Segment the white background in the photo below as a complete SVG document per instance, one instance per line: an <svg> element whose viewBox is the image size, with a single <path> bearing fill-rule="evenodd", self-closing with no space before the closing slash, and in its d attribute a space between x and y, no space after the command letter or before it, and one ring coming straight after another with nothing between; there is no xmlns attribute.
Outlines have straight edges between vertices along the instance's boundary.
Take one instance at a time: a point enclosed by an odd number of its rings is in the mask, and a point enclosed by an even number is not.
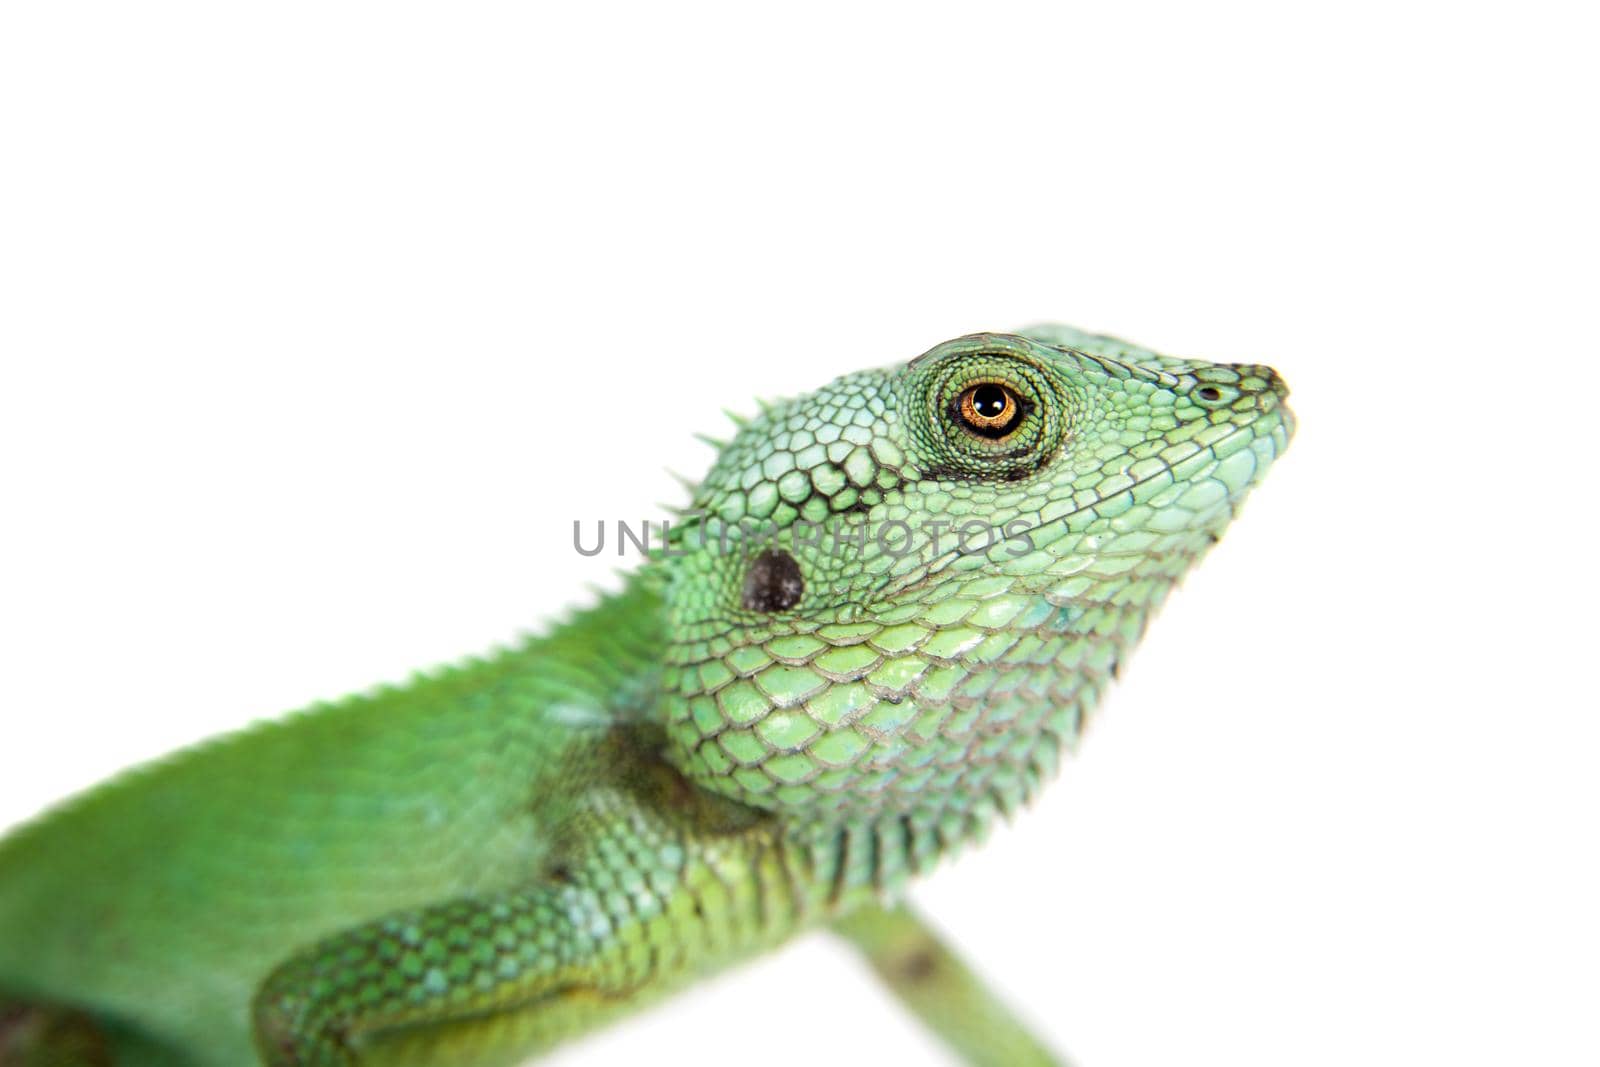
<svg viewBox="0 0 1600 1067"><path fill-rule="evenodd" d="M1013 826L922 885L917 898L1058 1046L1086 1067L1183 1064L1600 1063L1596 624L1594 27L1555 5L1402 4L1053 6L14 3L0 16L0 824L185 741L502 643L615 578L570 548L572 518L641 518L682 497L663 466L695 476L710 460L693 431L722 432L721 407L808 389L846 370L905 359L949 335L1057 318L1179 354L1274 363L1293 385L1301 435L1220 547L1171 602L1059 783ZM560 1064L919 1063L938 1053L837 947L815 938L569 1051ZM796 1001L810 1004L815 1025L790 1031Z"/></svg>

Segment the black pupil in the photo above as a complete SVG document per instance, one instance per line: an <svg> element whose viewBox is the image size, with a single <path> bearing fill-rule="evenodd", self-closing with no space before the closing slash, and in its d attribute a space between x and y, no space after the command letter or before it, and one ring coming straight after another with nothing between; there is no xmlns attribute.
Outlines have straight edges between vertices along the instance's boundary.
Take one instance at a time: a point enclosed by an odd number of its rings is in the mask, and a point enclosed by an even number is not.
<svg viewBox="0 0 1600 1067"><path fill-rule="evenodd" d="M1007 408L1008 397L1003 389L994 385L981 385L974 392L972 402L974 411L982 417L991 419L996 418L1003 414Z"/></svg>

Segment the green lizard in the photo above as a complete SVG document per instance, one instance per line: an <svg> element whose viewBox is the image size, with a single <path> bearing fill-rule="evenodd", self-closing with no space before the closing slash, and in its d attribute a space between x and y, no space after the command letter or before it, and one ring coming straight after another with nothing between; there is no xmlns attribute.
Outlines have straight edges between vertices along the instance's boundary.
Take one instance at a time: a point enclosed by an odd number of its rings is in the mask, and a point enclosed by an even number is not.
<svg viewBox="0 0 1600 1067"><path fill-rule="evenodd" d="M855 945L904 1002L970 1063L1015 1066L1056 1062L907 909L892 902L904 883L1026 801L1047 777L1171 587L1217 538L1293 433L1284 384L1269 367L1185 361L1061 326L956 338L897 368L850 374L810 395L766 407L727 443L664 544L613 594L542 637L507 652L219 739L130 773L15 831L0 844L0 1065L187 1067L511 1064L807 929L825 925Z"/></svg>

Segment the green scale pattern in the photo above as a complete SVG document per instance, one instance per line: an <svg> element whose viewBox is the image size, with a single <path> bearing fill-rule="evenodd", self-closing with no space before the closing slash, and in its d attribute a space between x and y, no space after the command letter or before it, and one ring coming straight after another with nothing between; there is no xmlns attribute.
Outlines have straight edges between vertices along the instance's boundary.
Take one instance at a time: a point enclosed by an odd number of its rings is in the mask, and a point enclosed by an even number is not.
<svg viewBox="0 0 1600 1067"><path fill-rule="evenodd" d="M940 345L905 368L853 374L812 395L768 408L726 447L695 497L666 585L672 641L663 682L672 760L697 785L759 808L828 822L892 820L934 833L938 852L981 832L995 814L1013 811L1051 775L1099 696L1176 580L1220 536L1242 497L1286 445L1291 431L1282 384L1270 369L1169 359L1057 327L1019 335L974 335ZM1029 391L1042 417L1030 442L997 459L940 415L970 382L998 378ZM794 609L777 614L740 610L738 589L755 556L775 546L796 558L806 587Z"/></svg>
<svg viewBox="0 0 1600 1067"><path fill-rule="evenodd" d="M956 338L903 365L848 375L807 396L769 406L722 449L666 548L597 605L515 648L206 743L120 777L0 839L0 1067L49 1063L69 1067L489 1067L510 1064L823 922L855 940L908 1003L974 1063L1016 1066L1050 1060L909 916L880 909L883 897L1023 803L1051 774L1172 585L1217 539L1293 434L1284 384L1269 368L1175 359L1063 326ZM971 422L964 406L977 389L1005 389L1004 432ZM813 1003L774 1006L783 1026L815 1025Z"/></svg>

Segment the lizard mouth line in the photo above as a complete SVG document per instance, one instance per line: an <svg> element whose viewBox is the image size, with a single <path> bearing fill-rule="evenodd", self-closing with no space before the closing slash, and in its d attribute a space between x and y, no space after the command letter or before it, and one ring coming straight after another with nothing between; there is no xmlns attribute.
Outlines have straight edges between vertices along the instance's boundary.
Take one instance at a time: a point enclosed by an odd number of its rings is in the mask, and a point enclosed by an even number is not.
<svg viewBox="0 0 1600 1067"><path fill-rule="evenodd" d="M881 595L887 598L906 592L931 579L963 557L985 555L994 548L987 544L980 548L955 548L930 561L924 569L886 587ZM1083 515L1104 503L1107 498L1103 497L1051 519L1039 522L1023 530L1009 533L1009 539L1030 538L1036 533ZM1293 420L1287 408L1280 404L1250 422L1239 426L1205 447L1214 454L1216 449L1244 433L1253 431L1262 416L1277 413L1287 429L1292 431ZM1171 474L1172 463L1164 461L1161 467L1118 491L1118 495L1132 491L1166 474Z"/></svg>

